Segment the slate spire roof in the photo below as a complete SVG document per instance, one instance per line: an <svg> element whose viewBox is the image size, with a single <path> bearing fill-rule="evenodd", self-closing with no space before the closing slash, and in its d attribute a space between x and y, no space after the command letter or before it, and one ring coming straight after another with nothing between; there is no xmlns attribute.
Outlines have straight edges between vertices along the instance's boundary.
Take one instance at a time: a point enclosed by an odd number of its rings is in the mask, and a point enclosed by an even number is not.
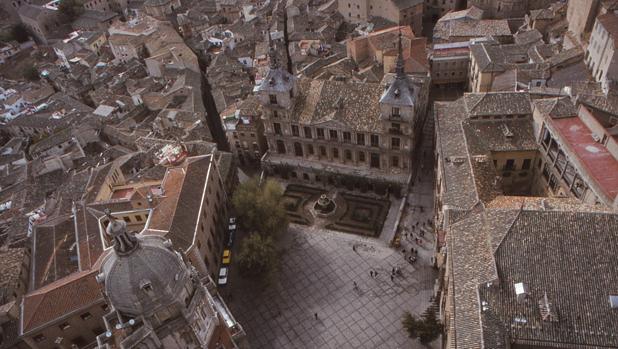
<svg viewBox="0 0 618 349"><path fill-rule="evenodd" d="M402 44L402 36L401 29L399 29L398 40L398 55L396 67L396 75L397 79L403 79L405 78L404 65L403 53Z"/></svg>
<svg viewBox="0 0 618 349"><path fill-rule="evenodd" d="M404 72L405 67L403 55L402 40L402 34L400 29L399 33L398 44L398 55L395 72L395 78L391 84L387 87L385 92L380 99L380 103L384 103L393 105L408 106L412 106L416 101L418 90L413 87L413 84Z"/></svg>

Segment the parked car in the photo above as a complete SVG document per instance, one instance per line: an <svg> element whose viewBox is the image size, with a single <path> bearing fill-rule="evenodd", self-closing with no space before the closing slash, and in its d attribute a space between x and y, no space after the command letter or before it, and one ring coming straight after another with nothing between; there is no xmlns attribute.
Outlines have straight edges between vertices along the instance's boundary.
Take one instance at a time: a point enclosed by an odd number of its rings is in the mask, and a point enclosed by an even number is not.
<svg viewBox="0 0 618 349"><path fill-rule="evenodd" d="M231 250L229 249L225 249L223 252L222 260L222 264L226 265L230 264L231 260Z"/></svg>
<svg viewBox="0 0 618 349"><path fill-rule="evenodd" d="M235 230L236 228L236 217L230 217L229 220L229 227L228 225L229 230Z"/></svg>
<svg viewBox="0 0 618 349"><path fill-rule="evenodd" d="M228 240L227 247L230 248L233 246L235 235L236 230L230 230L228 234Z"/></svg>
<svg viewBox="0 0 618 349"><path fill-rule="evenodd" d="M226 267L221 267L219 272L218 285L222 286L227 284L228 270L228 268Z"/></svg>
<svg viewBox="0 0 618 349"><path fill-rule="evenodd" d="M229 219L228 232L228 241L227 245L230 249L233 245L235 236L236 229L237 227L236 222L237 222L236 217L230 217Z"/></svg>

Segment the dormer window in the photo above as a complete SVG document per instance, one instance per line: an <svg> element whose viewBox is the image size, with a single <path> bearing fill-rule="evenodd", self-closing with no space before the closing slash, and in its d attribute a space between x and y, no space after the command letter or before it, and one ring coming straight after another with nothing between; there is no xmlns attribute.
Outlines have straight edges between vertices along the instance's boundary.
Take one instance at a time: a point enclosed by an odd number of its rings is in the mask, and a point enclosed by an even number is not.
<svg viewBox="0 0 618 349"><path fill-rule="evenodd" d="M270 97L269 98L270 104L277 104L277 99L276 95L272 94L268 96Z"/></svg>
<svg viewBox="0 0 618 349"><path fill-rule="evenodd" d="M140 283L140 287L143 291L149 295L154 295L154 293L151 282L148 280L142 280Z"/></svg>
<svg viewBox="0 0 618 349"><path fill-rule="evenodd" d="M399 117L400 115L400 108L398 107L393 107L392 110L392 115L396 117Z"/></svg>

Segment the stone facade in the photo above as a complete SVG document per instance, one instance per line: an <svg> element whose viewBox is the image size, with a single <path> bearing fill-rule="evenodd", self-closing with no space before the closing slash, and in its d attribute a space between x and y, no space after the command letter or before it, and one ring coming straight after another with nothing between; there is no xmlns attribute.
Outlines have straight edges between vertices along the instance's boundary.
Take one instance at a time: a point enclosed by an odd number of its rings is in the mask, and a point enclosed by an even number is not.
<svg viewBox="0 0 618 349"><path fill-rule="evenodd" d="M465 42L459 43L435 44L432 49L429 57L431 66L432 83L440 85L447 84L465 84L468 80L468 75L470 63L469 43Z"/></svg>
<svg viewBox="0 0 618 349"><path fill-rule="evenodd" d="M49 9L43 6L26 4L20 7L18 12L21 22L26 26L37 41L41 43L47 44L50 37L53 33L54 29L60 27L60 19L57 10Z"/></svg>
<svg viewBox="0 0 618 349"><path fill-rule="evenodd" d="M436 20L450 11L455 11L459 9L463 5L465 5L465 1L459 0L425 0L425 16L431 16L432 20Z"/></svg>
<svg viewBox="0 0 618 349"><path fill-rule="evenodd" d="M618 81L618 62L616 62L616 43L618 39L618 15L612 13L608 13L598 17L594 26L586 53L585 61L591 72L595 80L601 83L606 93L612 82Z"/></svg>
<svg viewBox="0 0 618 349"><path fill-rule="evenodd" d="M552 0L468 0L468 6L475 6L483 10L485 14L488 18L523 18L529 11L537 9L542 9L547 7L555 1Z"/></svg>
<svg viewBox="0 0 618 349"><path fill-rule="evenodd" d="M400 25L407 25L411 27L416 35L420 36L422 32L422 21L424 6L422 0L411 0L407 1L395 0L338 0L338 10L345 20L354 23L365 22L369 21L372 17L381 17Z"/></svg>
<svg viewBox="0 0 618 349"><path fill-rule="evenodd" d="M401 186L405 184L413 167L412 157L425 116L427 106L429 78L407 76L403 71L403 60L400 54L396 74L387 74L381 84L323 81L302 78L298 80L277 66L272 64L268 75L258 89L258 96L263 107L263 117L269 150L262 160L263 167L269 172L307 181L334 184L343 177L363 179L376 183L389 183Z"/></svg>

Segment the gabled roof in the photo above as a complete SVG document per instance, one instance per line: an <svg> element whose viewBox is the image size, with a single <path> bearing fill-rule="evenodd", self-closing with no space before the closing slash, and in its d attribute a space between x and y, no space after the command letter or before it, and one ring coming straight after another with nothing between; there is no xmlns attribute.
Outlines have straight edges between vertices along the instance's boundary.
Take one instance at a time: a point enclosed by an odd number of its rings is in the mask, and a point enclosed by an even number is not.
<svg viewBox="0 0 618 349"><path fill-rule="evenodd" d="M511 115L522 115L531 114L531 106L529 94L524 92L496 92L494 93L465 93L464 98L465 108L469 116Z"/></svg>
<svg viewBox="0 0 618 349"><path fill-rule="evenodd" d="M171 220L171 224L169 228L169 232L166 236L171 240L174 246L180 250L185 251L192 245L196 229L196 224L201 213L200 208L207 185L207 179L215 174L211 170L212 155L199 156L201 157L188 158L183 181L173 215L164 218Z"/></svg>
<svg viewBox="0 0 618 349"><path fill-rule="evenodd" d="M298 87L299 93L296 97L295 107L292 115L299 123L308 125L331 121L336 122L351 129L367 132L378 132L381 128L379 102L383 90L380 84L368 83L345 82L330 80L318 80L301 78Z"/></svg>
<svg viewBox="0 0 618 349"><path fill-rule="evenodd" d="M24 296L22 303L21 330L20 333L25 334L39 327L63 317L67 314L80 309L84 309L98 302L103 302L103 298L98 284L95 277L99 270L91 270L93 271L80 272L74 273L68 276Z"/></svg>
<svg viewBox="0 0 618 349"><path fill-rule="evenodd" d="M536 99L533 101L534 105L540 112L553 118L572 117L577 116L577 111L575 107L571 101L569 97L557 97L555 98L548 98Z"/></svg>
<svg viewBox="0 0 618 349"><path fill-rule="evenodd" d="M509 332L511 340L521 344L562 343L577 347L618 347L616 325L618 321L618 312L610 307L609 295L618 295L618 272L614 258L618 253L618 215L605 213L555 211L551 210L524 210L517 214L517 218L509 225L490 230L491 237L499 235L491 265L496 267L499 277L496 284L491 286L479 285L479 302L485 305L480 313L483 322L502 327L504 332ZM526 301L518 301L515 289L516 283L522 283L527 293ZM484 331L485 342L494 335L494 331ZM488 219L487 223L491 223L495 219Z"/></svg>
<svg viewBox="0 0 618 349"><path fill-rule="evenodd" d="M597 17L597 20L609 34L613 38L614 48L618 48L618 16L612 12L607 13Z"/></svg>

